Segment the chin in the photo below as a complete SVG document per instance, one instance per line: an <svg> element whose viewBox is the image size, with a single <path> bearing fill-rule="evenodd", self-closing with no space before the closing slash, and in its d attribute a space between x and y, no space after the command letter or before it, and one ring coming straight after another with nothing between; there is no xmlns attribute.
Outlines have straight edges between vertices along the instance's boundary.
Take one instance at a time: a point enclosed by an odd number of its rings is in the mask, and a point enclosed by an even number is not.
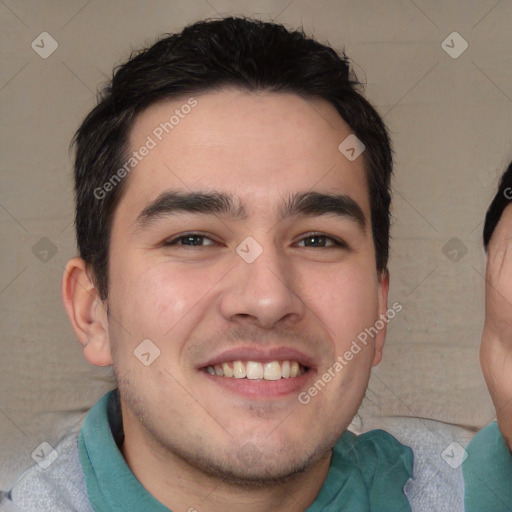
<svg viewBox="0 0 512 512"><path fill-rule="evenodd" d="M207 465L206 472L218 479L235 486L245 488L261 488L280 485L293 480L311 468L317 461L307 457L301 460L292 460L288 457L287 459L260 461L252 466L236 461L230 463Z"/></svg>
<svg viewBox="0 0 512 512"><path fill-rule="evenodd" d="M259 443L248 442L237 449L232 447L223 458L219 458L217 454L205 453L191 457L190 453L185 459L189 463L210 476L235 486L246 488L260 488L280 485L293 480L317 464L329 459L333 445L334 445L338 437L335 435L322 439L321 443L308 449L305 442L297 443L293 446L288 443L280 448Z"/></svg>

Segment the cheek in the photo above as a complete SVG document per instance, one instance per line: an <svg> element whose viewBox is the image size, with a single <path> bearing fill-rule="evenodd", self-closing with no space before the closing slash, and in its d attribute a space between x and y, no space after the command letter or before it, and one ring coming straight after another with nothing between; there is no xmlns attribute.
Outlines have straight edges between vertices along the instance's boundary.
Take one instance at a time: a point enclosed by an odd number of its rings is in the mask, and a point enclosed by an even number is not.
<svg viewBox="0 0 512 512"><path fill-rule="evenodd" d="M197 280L189 279L187 272L179 272L174 269L166 272L164 266L146 269L135 275L130 284L125 290L123 308L135 321L143 323L154 335L163 336L175 325L186 317L194 308L204 293L204 289Z"/></svg>
<svg viewBox="0 0 512 512"><path fill-rule="evenodd" d="M377 281L375 275L366 268L353 267L336 271L308 283L308 293L314 304L318 304L318 313L331 328L335 334L344 333L343 337L354 336L375 322L378 314L378 305L379 301Z"/></svg>
<svg viewBox="0 0 512 512"><path fill-rule="evenodd" d="M149 351L151 357L158 352L153 347L159 350L157 358L151 364L153 384L147 381L147 386L155 386L157 382L167 381L168 377L164 370L178 372L184 344L199 321L203 310L196 305L204 293L204 289L199 290L187 272L169 271L169 265L155 265L150 268L137 269L132 265L130 275L119 273L112 281L112 316L116 319L110 323L109 328L113 352L114 364L120 374L130 374L130 380L147 379L148 371L134 356L144 340L151 340L151 344L144 345L144 351L138 350L141 354Z"/></svg>

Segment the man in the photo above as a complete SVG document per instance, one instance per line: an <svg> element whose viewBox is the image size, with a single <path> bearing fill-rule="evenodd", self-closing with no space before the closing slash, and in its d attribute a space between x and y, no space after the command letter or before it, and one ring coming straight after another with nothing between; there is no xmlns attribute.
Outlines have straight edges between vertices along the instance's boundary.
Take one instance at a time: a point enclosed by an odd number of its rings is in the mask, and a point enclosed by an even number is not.
<svg viewBox="0 0 512 512"><path fill-rule="evenodd" d="M400 307L387 305L391 150L386 128L374 108L357 92L358 84L350 80L348 59L298 32L288 32L283 26L236 18L216 21L197 23L141 52L118 69L96 108L89 114L75 136L76 225L79 256L67 264L62 286L65 308L90 364L113 367L118 387L101 398L86 416L78 438L69 438L57 452L65 454L45 471L35 468L15 486L8 497L22 510L35 510L44 495L46 510L199 511L411 511L403 486L412 478L413 452L382 430L356 436L346 430L363 399L372 367L381 361L387 321Z"/></svg>
<svg viewBox="0 0 512 512"><path fill-rule="evenodd" d="M512 447L512 210L510 203L512 196L512 162L501 178L498 190L486 214L483 236L484 247L487 251L485 309L485 321L482 337L480 356L483 372L496 409L497 421L488 426L478 433L468 446L468 457L463 466L466 508L468 512L487 510L495 512L506 512L512 510L512 457L509 451Z"/></svg>

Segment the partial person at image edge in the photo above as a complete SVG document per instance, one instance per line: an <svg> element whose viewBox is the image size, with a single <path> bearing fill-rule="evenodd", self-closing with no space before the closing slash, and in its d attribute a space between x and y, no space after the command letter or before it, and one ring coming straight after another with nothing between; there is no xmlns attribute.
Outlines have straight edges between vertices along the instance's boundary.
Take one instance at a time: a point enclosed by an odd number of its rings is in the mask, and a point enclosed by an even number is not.
<svg viewBox="0 0 512 512"><path fill-rule="evenodd" d="M485 280L485 321L480 352L480 356L483 372L497 412L497 420L477 433L466 449L468 456L462 466L465 485L465 506L467 512L510 512L512 508L512 455L510 451L512 444L512 208L509 203L512 198L512 162L500 179L497 192L487 211L483 233L483 241L487 256Z"/></svg>

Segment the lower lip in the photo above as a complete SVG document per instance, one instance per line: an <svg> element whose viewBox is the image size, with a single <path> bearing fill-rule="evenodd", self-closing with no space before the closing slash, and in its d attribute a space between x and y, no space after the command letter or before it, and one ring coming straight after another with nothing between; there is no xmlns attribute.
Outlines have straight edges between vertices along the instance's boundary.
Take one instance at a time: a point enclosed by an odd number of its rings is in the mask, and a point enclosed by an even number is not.
<svg viewBox="0 0 512 512"><path fill-rule="evenodd" d="M212 382L226 389L250 398L279 398L287 396L291 394L298 394L307 384L314 377L315 371L310 368L306 373L300 376L291 378L282 378L275 381L265 380L239 379L232 377L229 378L221 376L212 375L204 371L200 372Z"/></svg>

